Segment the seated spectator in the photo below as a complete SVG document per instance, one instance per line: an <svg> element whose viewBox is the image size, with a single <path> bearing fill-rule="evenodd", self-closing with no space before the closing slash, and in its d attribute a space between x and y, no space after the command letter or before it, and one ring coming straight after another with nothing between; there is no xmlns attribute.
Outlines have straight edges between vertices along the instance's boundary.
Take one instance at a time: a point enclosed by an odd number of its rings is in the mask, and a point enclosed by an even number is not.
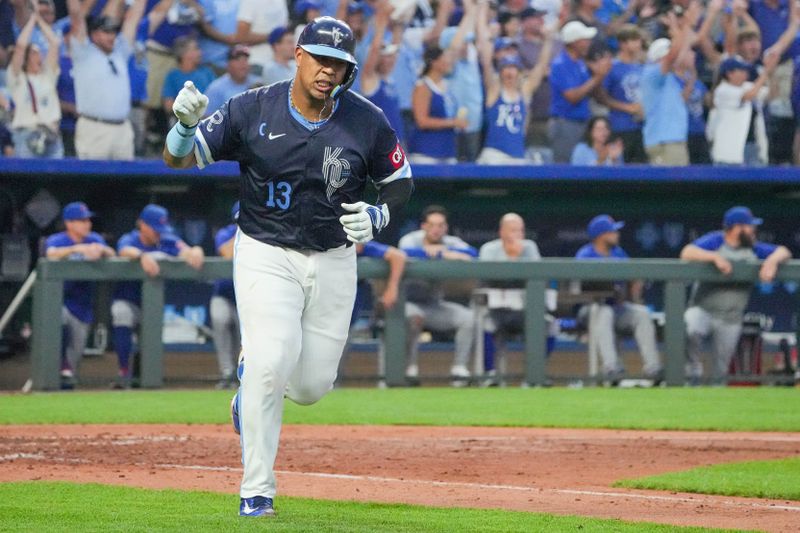
<svg viewBox="0 0 800 533"><path fill-rule="evenodd" d="M453 386L464 386L468 384L471 375L468 368L474 337L474 321L473 312L465 306L454 302L445 301L441 285L420 280L410 280L407 285L407 303L405 312L409 323L408 336L409 347L406 374L406 378L412 383L418 380L418 338L425 327L433 331L455 331L455 355L450 371ZM477 256L477 251L461 239L448 234L447 212L442 206L431 205L424 210L421 219L421 229L404 235L399 242L399 248L409 256L417 259L469 261Z"/></svg>
<svg viewBox="0 0 800 533"><path fill-rule="evenodd" d="M577 144L573 150L570 162L574 165L595 166L605 166L622 165L624 147L621 138L612 138L608 118L597 116L591 119L587 125L583 141Z"/></svg>
<svg viewBox="0 0 800 533"><path fill-rule="evenodd" d="M650 165L684 166L689 164L687 143L688 135L688 110L683 95L683 88L674 70L676 61L691 48L693 37L691 26L681 17L681 23L672 11L666 19L669 23L673 37L672 41L665 38L655 40L647 50L647 62L642 73L641 82L642 101L644 113L643 139Z"/></svg>
<svg viewBox="0 0 800 533"><path fill-rule="evenodd" d="M227 73L212 81L205 92L209 99L207 114L212 114L230 98L251 88L258 83L258 78L250 72L249 61L249 49L244 46L238 45L230 49L228 56Z"/></svg>
<svg viewBox="0 0 800 533"><path fill-rule="evenodd" d="M70 42L70 52L72 59L76 106L79 115L75 131L75 146L78 157L82 159L131 160L134 156L134 135L132 126L128 118L131 109L130 92L130 81L127 65L132 52L137 28L145 7L145 0L136 0L126 14L121 27L118 21L105 15L89 19L88 24L79 0L68 0L71 25Z"/></svg>
<svg viewBox="0 0 800 533"><path fill-rule="evenodd" d="M214 79L214 74L212 70L202 64L202 55L196 39L192 37L181 37L175 40L174 52L178 60L178 66L167 73L162 92L162 104L164 112L169 114L171 121L172 105L178 93L186 81L192 81L199 92L204 93Z"/></svg>
<svg viewBox="0 0 800 533"><path fill-rule="evenodd" d="M59 126L61 113L56 86L59 73L59 40L50 27L40 16L38 11L34 11L21 31L16 43L8 71L8 86L15 105L14 117L11 123L11 129L16 156L26 158L38 157L43 158L63 158L64 152ZM48 55L43 58L38 46L29 42L34 27L39 27L49 42Z"/></svg>
<svg viewBox="0 0 800 533"><path fill-rule="evenodd" d="M63 335L61 365L61 388L73 388L78 378L80 363L85 349L90 327L93 321L93 301L94 283L86 281L64 281L64 303L62 309L62 321ZM115 252L100 235L92 231L92 223L91 219L94 215L84 202L72 202L63 208L64 231L51 235L46 239L45 248L46 257L51 260L83 260L92 261L115 256Z"/></svg>
<svg viewBox="0 0 800 533"><path fill-rule="evenodd" d="M488 304L491 322L494 335L485 335L484 367L488 380L485 385L495 385L497 379L494 362L495 347L510 336L523 334L525 318L524 282L512 282L492 282L488 285L492 288L488 296ZM525 222L517 213L506 213L500 220L499 225L498 238L484 244L479 250L479 259L483 261L539 261L541 257L538 247L534 241L525 238ZM552 316L548 315L547 356L554 346L558 325ZM495 340L502 341L497 344Z"/></svg>
<svg viewBox="0 0 800 533"><path fill-rule="evenodd" d="M497 64L497 73L492 63L493 51L484 24L479 24L478 29L480 51L483 70L486 116L486 138L478 162L484 164L527 164L531 162L525 156L525 126L527 122L527 108L533 94L539 86L547 72L550 64L544 59L549 57L552 46L552 38L548 32L540 54L541 60L531 72L524 74L521 59L517 56L511 56L501 59Z"/></svg>
<svg viewBox="0 0 800 533"><path fill-rule="evenodd" d="M590 347L595 346L602 362L605 382L615 387L625 372L620 363L616 342L616 332L632 333L638 345L643 364L643 374L655 384L663 380L663 373L656 342L656 331L648 309L643 305L633 302L641 299L643 284L637 280L629 283L593 283L592 286L598 291L605 291L610 295L601 301L582 307L579 313L579 319L586 321L589 327ZM587 229L591 242L580 248L575 257L580 260L627 260L629 255L619 246L619 230L624 226L624 222L617 222L607 214L595 216L589 223ZM586 282L582 288L586 290Z"/></svg>
<svg viewBox="0 0 800 533"><path fill-rule="evenodd" d="M121 236L117 244L117 250L120 257L138 261L145 273L151 277L157 276L160 271L158 260L170 257L179 257L192 267L198 270L202 267L204 260L203 250L198 246L191 247L176 235L168 220L168 212L164 207L154 204L148 204L142 211L137 221L137 229ZM132 386L132 377L133 331L141 322L141 283L135 281L119 282L115 290L111 307L113 343L118 356L119 374L117 380L112 383L114 389L126 389Z"/></svg>
<svg viewBox="0 0 800 533"><path fill-rule="evenodd" d="M409 158L414 163L432 164L456 162L456 130L465 128L469 123L463 113L456 115L455 102L449 91L445 76L452 71L452 59L450 53L444 51L435 44L425 49L422 76L417 82L412 97L412 108L415 126L415 131L409 142Z"/></svg>
<svg viewBox="0 0 800 533"><path fill-rule="evenodd" d="M604 82L604 88L608 95L607 104L610 109L608 118L612 133L620 138L624 145L623 160L627 163L647 163L647 158L642 139L642 114L640 81L643 65L643 37L637 26L629 24L622 27L617 34L619 50L609 73Z"/></svg>
<svg viewBox="0 0 800 533"><path fill-rule="evenodd" d="M271 60L263 71L261 78L266 86L287 79L293 78L296 68L296 64L294 56L296 42L292 32L285 26L280 26L271 31L268 41L272 48L273 56Z"/></svg>
<svg viewBox="0 0 800 533"><path fill-rule="evenodd" d="M392 42L385 42L382 37L389 26L392 7L388 1L383 1L374 17L374 36L371 42L367 57L362 66L359 73L361 92L366 98L383 110L386 117L401 143L406 146L406 139L404 125L400 112L399 100L392 74L396 63L399 41L402 36L400 25L395 24L392 30Z"/></svg>
<svg viewBox="0 0 800 533"><path fill-rule="evenodd" d="M551 65L550 80L553 89L551 105L551 117L548 127L555 163L567 163L575 146L584 134L586 125L591 116L589 104L589 98L602 83L612 66L611 57L606 55L592 61L587 61L588 53L598 29L588 27L579 21L573 21L564 25L561 31L561 38L564 44L564 50L554 58Z"/></svg>
<svg viewBox="0 0 800 533"><path fill-rule="evenodd" d="M219 279L214 282L214 286L209 306L209 311L214 340L214 344L220 373L220 378L216 386L217 389L235 388L237 384L236 368L234 362L238 361L241 348L240 329L237 311L233 279ZM217 231L214 238L216 251L219 256L228 259L233 259L240 202L236 201L231 209L231 223Z"/></svg>
<svg viewBox="0 0 800 533"><path fill-rule="evenodd" d="M768 161L768 152L766 131L763 113L763 105L769 91L765 85L780 58L777 54L770 54L764 57L764 68L755 82L748 81L748 65L735 58L728 58L721 63L719 71L720 82L714 91L714 113L709 123L712 145L711 156L715 164L733 164L753 166L765 166Z"/></svg>
<svg viewBox="0 0 800 533"><path fill-rule="evenodd" d="M695 283L684 317L687 329L688 351L687 375L691 384L698 384L703 374L702 351L704 341L710 340L712 348L712 383L723 384L741 334L742 322L752 288L752 283L703 283ZM684 247L680 254L681 259L689 261L711 263L725 276L732 271L732 262L763 260L759 275L760 282L773 282L780 264L791 258L791 253L786 247L757 241L756 228L764 221L753 216L751 210L741 205L728 209L723 218L723 230L707 233Z"/></svg>

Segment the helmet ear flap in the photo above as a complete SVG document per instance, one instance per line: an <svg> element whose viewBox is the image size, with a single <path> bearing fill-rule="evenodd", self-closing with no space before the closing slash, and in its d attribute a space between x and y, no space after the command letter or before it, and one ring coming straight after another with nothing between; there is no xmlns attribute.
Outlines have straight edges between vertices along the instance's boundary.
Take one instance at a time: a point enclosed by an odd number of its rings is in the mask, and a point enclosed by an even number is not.
<svg viewBox="0 0 800 533"><path fill-rule="evenodd" d="M358 71L358 66L356 65L350 64L345 74L344 80L341 84L336 86L331 93L331 97L334 99L338 98L346 92L353 84L356 78Z"/></svg>

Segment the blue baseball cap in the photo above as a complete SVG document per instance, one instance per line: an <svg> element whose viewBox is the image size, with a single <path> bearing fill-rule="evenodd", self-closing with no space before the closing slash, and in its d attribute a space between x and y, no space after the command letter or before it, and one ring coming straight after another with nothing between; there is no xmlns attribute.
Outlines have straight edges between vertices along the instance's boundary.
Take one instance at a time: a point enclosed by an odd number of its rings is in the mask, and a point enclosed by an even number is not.
<svg viewBox="0 0 800 533"><path fill-rule="evenodd" d="M499 51L504 49L513 47L518 49L519 47L518 43L513 38L507 37L497 37L494 42L494 46L495 52Z"/></svg>
<svg viewBox="0 0 800 533"><path fill-rule="evenodd" d="M62 211L63 220L67 221L72 220L84 220L95 216L95 213L89 210L88 206L83 202L78 201L67 204Z"/></svg>
<svg viewBox="0 0 800 533"><path fill-rule="evenodd" d="M238 221L240 209L240 201L237 200L233 205L231 209L231 218L234 222Z"/></svg>
<svg viewBox="0 0 800 533"><path fill-rule="evenodd" d="M288 27L284 26L278 26L269 33L268 40L269 45L273 45L280 41L285 34L290 32L289 31Z"/></svg>
<svg viewBox="0 0 800 533"><path fill-rule="evenodd" d="M505 67L509 66L513 66L520 70L524 69L523 63L518 55L512 55L501 58L498 62L497 67L498 71L502 70Z"/></svg>
<svg viewBox="0 0 800 533"><path fill-rule="evenodd" d="M728 228L736 224L757 225L762 224L763 220L754 216L749 208L742 206L736 206L729 209L724 215L723 222L723 227Z"/></svg>
<svg viewBox="0 0 800 533"><path fill-rule="evenodd" d="M139 219L155 230L158 234L171 233L174 231L169 222L169 215L167 209L157 204L148 204L142 211L139 217Z"/></svg>
<svg viewBox="0 0 800 533"><path fill-rule="evenodd" d="M619 231L624 225L624 221L616 221L610 216L606 214L602 214L593 218L589 223L587 227L587 231L591 239L594 239L605 233Z"/></svg>
<svg viewBox="0 0 800 533"><path fill-rule="evenodd" d="M734 56L726 59L720 64L719 69L719 75L723 77L733 70L742 70L749 71L751 66Z"/></svg>
<svg viewBox="0 0 800 533"><path fill-rule="evenodd" d="M321 10L321 4L314 0L301 0L294 5L294 11L295 15L300 16L305 14L309 9Z"/></svg>

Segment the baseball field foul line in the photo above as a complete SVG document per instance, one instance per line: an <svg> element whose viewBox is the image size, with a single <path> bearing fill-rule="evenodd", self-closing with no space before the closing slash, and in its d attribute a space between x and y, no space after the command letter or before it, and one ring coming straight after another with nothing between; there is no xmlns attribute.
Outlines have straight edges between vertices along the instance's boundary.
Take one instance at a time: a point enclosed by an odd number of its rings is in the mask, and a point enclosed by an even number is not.
<svg viewBox="0 0 800 533"><path fill-rule="evenodd" d="M460 482L452 482L429 480L404 479L387 477L311 472L299 472L276 470L276 474L301 477L311 477L357 481L367 481L406 484L419 484L443 487L450 487L538 492L542 491L551 493L603 497L628 498L655 501L664 501L686 503L699 503L698 499L676 496L654 495L608 491L599 491L572 489L541 489L537 487L532 487L509 485ZM751 502L740 502L725 500L721 500L714 503L735 507L748 507L760 509L781 510L800 512L800 506L769 504L763 504ZM155 467L193 470L242 472L241 468L193 465L158 464ZM699 497L707 496L714 497L709 495L698 494Z"/></svg>

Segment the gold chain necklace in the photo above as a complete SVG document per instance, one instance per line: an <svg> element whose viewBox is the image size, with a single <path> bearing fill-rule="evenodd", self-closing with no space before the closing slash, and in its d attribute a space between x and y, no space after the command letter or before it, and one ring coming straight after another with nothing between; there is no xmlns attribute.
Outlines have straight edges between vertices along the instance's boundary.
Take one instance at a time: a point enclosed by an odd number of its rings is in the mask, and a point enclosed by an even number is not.
<svg viewBox="0 0 800 533"><path fill-rule="evenodd" d="M293 94L294 80L290 83L289 93L291 106L302 116L306 118L303 113L296 104L293 98ZM326 111L327 105L327 98L325 104L322 109L321 109L316 122L321 122L330 118L333 108L331 106L331 111L323 120L322 113ZM313 123L315 122L309 121Z"/></svg>

